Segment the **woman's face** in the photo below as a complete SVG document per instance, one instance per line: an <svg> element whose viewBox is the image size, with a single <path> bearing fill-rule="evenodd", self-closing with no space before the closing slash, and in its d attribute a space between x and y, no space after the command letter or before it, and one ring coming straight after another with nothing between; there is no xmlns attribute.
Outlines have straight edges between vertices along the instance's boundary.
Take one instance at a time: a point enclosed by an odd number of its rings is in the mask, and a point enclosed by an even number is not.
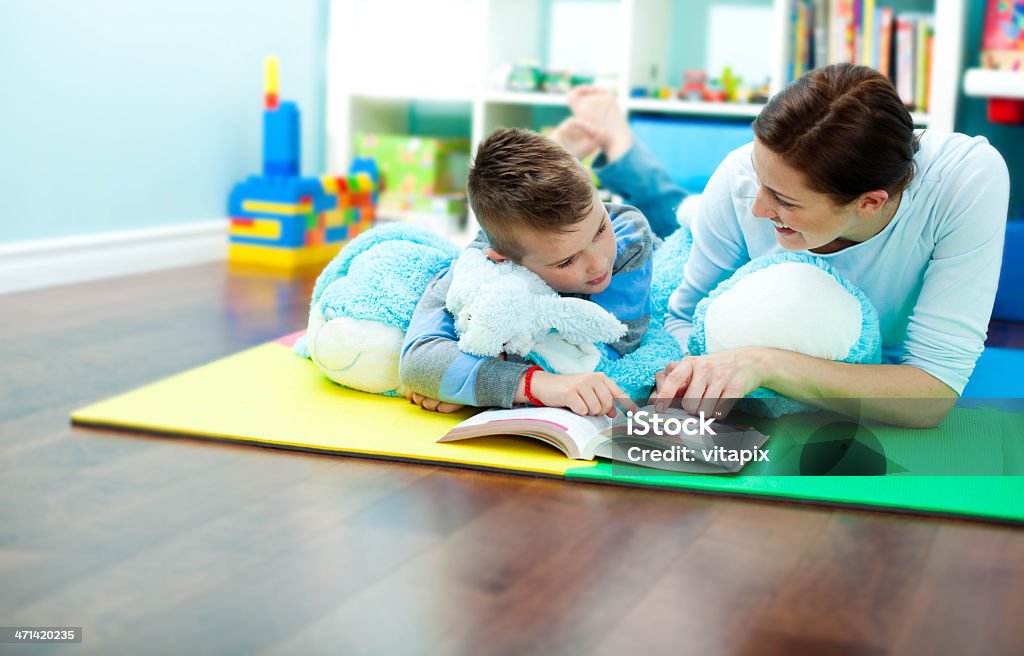
<svg viewBox="0 0 1024 656"><path fill-rule="evenodd" d="M846 247L851 242L865 241L886 225L877 226L878 211L887 197L886 191L870 192L847 206L834 205L830 197L810 189L801 173L788 165L776 154L755 139L753 148L752 161L758 184L758 191L750 212L755 216L771 221L774 226L776 239L784 249L794 251L820 249L824 252L837 251L835 240L843 240ZM874 207L878 194L882 194L881 205ZM868 203L866 216L862 205Z"/></svg>

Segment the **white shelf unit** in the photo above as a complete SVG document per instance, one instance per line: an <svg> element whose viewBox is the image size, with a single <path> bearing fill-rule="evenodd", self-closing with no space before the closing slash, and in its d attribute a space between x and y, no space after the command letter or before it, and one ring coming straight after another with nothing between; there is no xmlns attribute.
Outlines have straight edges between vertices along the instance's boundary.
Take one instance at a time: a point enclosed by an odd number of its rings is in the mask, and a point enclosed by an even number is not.
<svg viewBox="0 0 1024 656"><path fill-rule="evenodd" d="M330 170L343 170L351 158L354 134L363 131L408 131L411 127L401 114L415 103L457 104L469 116L467 129L473 149L493 128L504 125L535 127L540 115L555 122L569 111L563 94L509 92L495 78L499 68L531 58L546 67L576 55L576 62L600 61L602 70L580 71L616 75L619 103L629 113L689 115L732 121L753 119L762 107L756 104L694 102L630 97L629 90L637 85L681 86L681 68L709 69L724 48L734 48L738 59L753 54L767 72L770 91L775 94L787 81L787 45L790 41L790 0L635 0L330 0L327 78L327 162ZM912 114L916 124L943 131L953 130L958 86L962 71L965 0L933 0L935 34L931 86L931 112ZM708 38L716 20L741 17L743 12L751 12L746 28L750 37L705 43L704 51L679 64L679 49Z"/></svg>
<svg viewBox="0 0 1024 656"><path fill-rule="evenodd" d="M974 97L982 97L1016 99L1024 99L1024 71L993 70L973 68L966 71L964 78L964 91L966 95Z"/></svg>

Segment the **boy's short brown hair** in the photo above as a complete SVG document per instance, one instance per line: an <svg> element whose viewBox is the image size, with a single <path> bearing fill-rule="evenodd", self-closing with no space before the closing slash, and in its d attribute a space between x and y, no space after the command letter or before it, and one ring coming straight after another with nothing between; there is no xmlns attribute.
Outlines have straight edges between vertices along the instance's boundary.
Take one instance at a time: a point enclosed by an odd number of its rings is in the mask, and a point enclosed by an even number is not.
<svg viewBox="0 0 1024 656"><path fill-rule="evenodd" d="M576 158L555 142L535 132L516 128L498 128L480 144L468 177L468 193L471 206L492 247L505 256L519 261L523 254L515 235L524 229L542 232L568 232L591 212L595 199L593 182Z"/></svg>

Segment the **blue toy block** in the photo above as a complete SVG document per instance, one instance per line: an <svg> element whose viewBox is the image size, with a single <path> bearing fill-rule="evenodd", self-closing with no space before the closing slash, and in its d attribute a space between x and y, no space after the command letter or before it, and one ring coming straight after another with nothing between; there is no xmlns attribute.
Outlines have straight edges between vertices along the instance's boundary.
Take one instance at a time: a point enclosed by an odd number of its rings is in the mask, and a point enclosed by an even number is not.
<svg viewBox="0 0 1024 656"><path fill-rule="evenodd" d="M328 243L335 243L345 241L348 239L349 229L347 225L343 226L330 227L325 230L325 241Z"/></svg>
<svg viewBox="0 0 1024 656"><path fill-rule="evenodd" d="M256 201L298 205L303 197L309 197L312 201L313 212L319 212L334 208L337 204L336 197L326 194L318 178L292 178L257 176L250 176L246 181L236 184L229 197L228 216L243 218L265 216L266 212L246 211L243 207L244 201Z"/></svg>
<svg viewBox="0 0 1024 656"><path fill-rule="evenodd" d="M276 109L264 111L263 130L264 134L263 153L263 172L265 176L298 176L300 171L300 126L299 111L295 102L280 102Z"/></svg>
<svg viewBox="0 0 1024 656"><path fill-rule="evenodd" d="M1006 236L1003 253L1002 265L992 318L999 320L1024 322L1024 259L1020 255L1024 250L1024 220L1009 220L1007 224Z"/></svg>
<svg viewBox="0 0 1024 656"><path fill-rule="evenodd" d="M373 181L375 188L380 178L379 169L376 160L371 157L357 157L353 159L350 169L349 175L354 176L360 173L367 173Z"/></svg>

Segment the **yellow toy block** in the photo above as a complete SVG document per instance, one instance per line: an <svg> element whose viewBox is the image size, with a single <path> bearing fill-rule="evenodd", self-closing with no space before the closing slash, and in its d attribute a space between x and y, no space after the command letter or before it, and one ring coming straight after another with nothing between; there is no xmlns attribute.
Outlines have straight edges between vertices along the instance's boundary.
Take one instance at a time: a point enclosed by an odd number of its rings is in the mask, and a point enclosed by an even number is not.
<svg viewBox="0 0 1024 656"><path fill-rule="evenodd" d="M229 232L231 236L256 238L272 240L277 240L281 238L282 234L282 225L279 219L252 219L245 222L237 221L232 221L230 225Z"/></svg>
<svg viewBox="0 0 1024 656"><path fill-rule="evenodd" d="M292 203L280 203L252 200L245 200L241 202L243 210L247 212L255 212L288 216L307 214L312 211L312 202L294 204Z"/></svg>
<svg viewBox="0 0 1024 656"><path fill-rule="evenodd" d="M334 209L323 212L326 227L339 227L344 225L343 215L343 211L339 209Z"/></svg>
<svg viewBox="0 0 1024 656"><path fill-rule="evenodd" d="M277 96L279 89L279 67L277 57L273 56L268 56L265 61L265 85L264 94L271 95Z"/></svg>
<svg viewBox="0 0 1024 656"><path fill-rule="evenodd" d="M336 177L332 176L322 176L320 179L323 190L327 194L336 196L338 193L338 181Z"/></svg>
<svg viewBox="0 0 1024 656"><path fill-rule="evenodd" d="M294 273L320 269L336 255L344 244L339 242L330 244L321 244L299 248L289 248L233 243L229 244L228 260L230 268L248 270L255 269L270 270L283 273Z"/></svg>

